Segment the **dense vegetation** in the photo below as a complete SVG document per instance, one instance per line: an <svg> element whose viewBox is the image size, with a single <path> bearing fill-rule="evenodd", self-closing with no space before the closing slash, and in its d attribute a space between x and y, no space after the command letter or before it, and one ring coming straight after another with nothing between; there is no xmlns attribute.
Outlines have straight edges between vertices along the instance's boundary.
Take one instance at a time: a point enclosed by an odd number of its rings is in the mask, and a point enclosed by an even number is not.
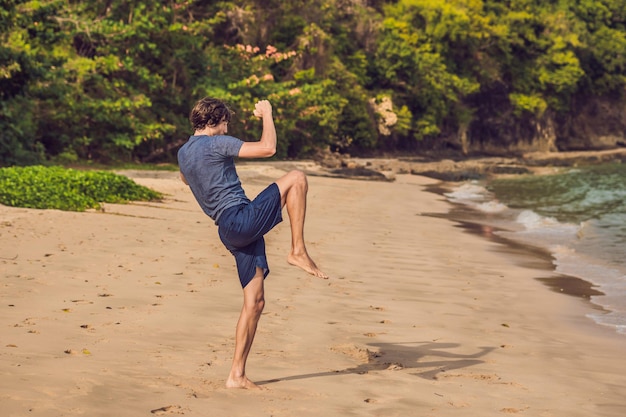
<svg viewBox="0 0 626 417"><path fill-rule="evenodd" d="M11 206L44 209L55 209L75 211L83 211L87 209L97 209L101 207L101 203L124 203L130 201L143 201L158 200L163 196L159 193L139 185L127 177L104 171L84 171L55 167L30 166L26 167L8 167L0 168L0 204Z"/></svg>
<svg viewBox="0 0 626 417"><path fill-rule="evenodd" d="M411 150L419 146L440 147L452 144L466 151L477 144L506 148L512 141L547 139L547 147L554 147L563 135L574 134L576 120L592 101L623 112L626 81L626 0L240 0L232 1L0 0L0 166L84 160L103 162L168 160L191 132L186 117L195 100L208 94L225 99L237 113L230 132L243 138L257 138L261 126L252 116L253 102L268 97L274 105L280 157L302 157L321 147L351 152ZM623 126L603 123L614 131L624 133Z"/></svg>

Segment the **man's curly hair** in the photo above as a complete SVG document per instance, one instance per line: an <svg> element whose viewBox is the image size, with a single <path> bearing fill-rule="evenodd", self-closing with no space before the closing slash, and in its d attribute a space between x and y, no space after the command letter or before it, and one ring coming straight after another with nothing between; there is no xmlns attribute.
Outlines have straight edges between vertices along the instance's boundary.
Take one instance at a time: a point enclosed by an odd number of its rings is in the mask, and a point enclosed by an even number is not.
<svg viewBox="0 0 626 417"><path fill-rule="evenodd" d="M224 121L230 122L232 114L231 110L221 101L217 99L209 97L205 97L197 102L190 114L189 119L195 131L196 130L202 130L206 127L213 127Z"/></svg>

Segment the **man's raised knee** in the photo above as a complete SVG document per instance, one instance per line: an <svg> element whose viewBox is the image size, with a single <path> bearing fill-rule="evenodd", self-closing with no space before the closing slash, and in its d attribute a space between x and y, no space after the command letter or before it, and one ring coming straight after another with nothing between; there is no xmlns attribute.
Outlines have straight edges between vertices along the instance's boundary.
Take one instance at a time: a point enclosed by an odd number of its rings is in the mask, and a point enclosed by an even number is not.
<svg viewBox="0 0 626 417"><path fill-rule="evenodd" d="M301 186L308 187L308 183L307 178L305 173L299 170L292 170L294 171L290 171L289 175L293 176L293 181L295 185L299 185Z"/></svg>
<svg viewBox="0 0 626 417"><path fill-rule="evenodd" d="M308 184L306 175L302 171L298 170L292 170L277 180L275 181L279 188L283 206L286 202L286 196L290 193L292 189L296 189L302 192L307 193L308 189Z"/></svg>

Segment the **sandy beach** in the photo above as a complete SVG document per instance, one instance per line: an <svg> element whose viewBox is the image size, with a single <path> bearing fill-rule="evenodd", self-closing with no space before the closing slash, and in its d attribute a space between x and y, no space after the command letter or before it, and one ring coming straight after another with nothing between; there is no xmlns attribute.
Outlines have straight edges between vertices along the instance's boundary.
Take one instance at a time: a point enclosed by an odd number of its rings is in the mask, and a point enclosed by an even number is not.
<svg viewBox="0 0 626 417"><path fill-rule="evenodd" d="M202 211L175 172L125 172L137 182L167 194L163 202L105 205L104 210L83 213L0 207L0 416L71 416L110 417L169 415L298 417L307 416L493 416L514 414L537 417L621 417L626 415L626 337L595 324L584 316L595 307L586 300L551 290L540 279L555 277L544 260L512 251L496 241L474 234L443 216L451 207L438 195L424 190L437 181L417 175L397 175L393 183L310 176L306 237L312 257L331 278L323 281L286 264L290 239L288 218L266 237L271 273L266 281L266 305L248 363L248 376L265 389L256 392L224 389L234 348L234 331L242 299L233 259L218 239L216 227ZM238 169L250 198L284 172L272 164L250 164Z"/></svg>

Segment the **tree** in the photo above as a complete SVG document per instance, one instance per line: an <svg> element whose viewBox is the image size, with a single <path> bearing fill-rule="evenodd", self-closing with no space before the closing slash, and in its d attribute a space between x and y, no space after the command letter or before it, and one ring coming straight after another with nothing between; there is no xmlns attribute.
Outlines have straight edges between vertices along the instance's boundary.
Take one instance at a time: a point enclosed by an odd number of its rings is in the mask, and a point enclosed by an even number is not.
<svg viewBox="0 0 626 417"><path fill-rule="evenodd" d="M462 7L464 2L442 2L431 0L401 0L396 4L385 8L386 18L383 25L375 57L376 67L376 80L381 87L392 90L393 101L401 105L406 105L413 116L413 123L409 133L415 140L439 135L446 120L455 119L457 125L462 117L459 105L464 97L476 91L479 86L473 73L455 62L454 56L472 36L473 27L466 8Z"/></svg>
<svg viewBox="0 0 626 417"><path fill-rule="evenodd" d="M302 157L322 147L349 152L458 146L466 152L472 143L503 147L547 133L553 137L578 115L589 99L607 100L617 109L624 107L626 79L626 0L381 0L372 1L350 0L230 0L211 2L138 0L134 2L81 0L0 0L0 165L93 160L100 162L173 160L177 148L190 135L187 115L196 100L208 94L225 99L237 112L230 131L241 137L255 139L261 126L251 115L256 100L268 98L274 103L279 140L278 157Z"/></svg>
<svg viewBox="0 0 626 417"><path fill-rule="evenodd" d="M51 47L56 39L55 29L41 22L41 14L48 12L50 8L40 12L29 6L29 2L17 0L2 0L0 11L0 165L29 164L40 162L44 157L44 150L37 138L35 116L35 105L32 99L32 87L39 82L45 82L47 72L55 62L47 57L44 51Z"/></svg>

